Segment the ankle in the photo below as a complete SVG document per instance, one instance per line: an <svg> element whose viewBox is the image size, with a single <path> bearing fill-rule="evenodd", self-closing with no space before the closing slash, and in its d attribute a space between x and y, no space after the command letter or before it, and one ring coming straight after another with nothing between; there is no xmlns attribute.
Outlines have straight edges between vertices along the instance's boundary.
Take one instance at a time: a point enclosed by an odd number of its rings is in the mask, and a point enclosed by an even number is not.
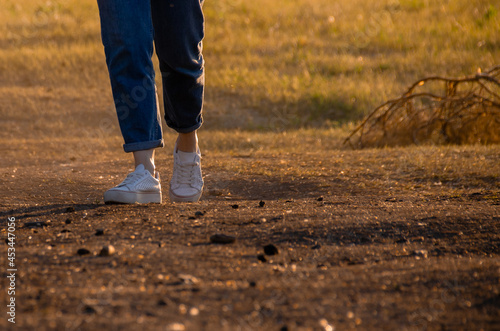
<svg viewBox="0 0 500 331"><path fill-rule="evenodd" d="M135 167L137 168L138 165L141 164L150 172L153 177L155 172L154 155L154 149L150 149L152 150L147 150L137 151L133 153L134 155Z"/></svg>
<svg viewBox="0 0 500 331"><path fill-rule="evenodd" d="M179 135L177 141L177 150L184 152L191 153L196 153L198 149L198 139L196 131L189 133L179 133Z"/></svg>

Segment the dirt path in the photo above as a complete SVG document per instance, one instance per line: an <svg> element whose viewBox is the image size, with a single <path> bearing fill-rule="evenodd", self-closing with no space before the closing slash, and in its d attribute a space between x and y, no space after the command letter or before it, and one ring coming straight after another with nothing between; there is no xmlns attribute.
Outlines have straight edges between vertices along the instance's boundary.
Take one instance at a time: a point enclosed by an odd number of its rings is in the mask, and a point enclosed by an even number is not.
<svg viewBox="0 0 500 331"><path fill-rule="evenodd" d="M0 169L3 190L0 205L2 239L7 237L7 217L16 217L16 327L8 323L5 313L0 321L0 329L39 330L376 330L500 330L500 155L498 147L417 148L297 154L255 153L251 155L216 153L204 155L206 190L200 204L124 205L103 205L101 192L121 180L129 165L118 152L87 162L62 157L53 161L31 158L12 167L5 161ZM159 161L164 187L168 185L171 160L165 155ZM211 243L209 238L217 233L235 236L236 242L227 245ZM7 288L6 245L2 243L2 288ZM110 256L99 256L101 248L113 245L117 252ZM6 304L6 292L2 291L2 302Z"/></svg>

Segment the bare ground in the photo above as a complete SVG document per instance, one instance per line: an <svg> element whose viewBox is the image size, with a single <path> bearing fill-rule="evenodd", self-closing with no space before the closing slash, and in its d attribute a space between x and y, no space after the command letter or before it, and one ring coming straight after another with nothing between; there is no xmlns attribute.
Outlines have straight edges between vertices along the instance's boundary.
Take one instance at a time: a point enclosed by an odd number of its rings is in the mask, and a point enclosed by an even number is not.
<svg viewBox="0 0 500 331"><path fill-rule="evenodd" d="M500 330L500 147L430 147L355 151L332 149L327 152L277 153L264 151L243 153L213 151L207 146L203 161L206 186L202 201L196 204L172 204L167 200L161 205L103 205L102 192L122 180L130 165L129 160L119 151L91 155L88 161L67 153L57 154L57 142L54 146L34 145L36 157L16 152L21 146L10 146L8 160L1 161L2 195L0 206L2 239L6 237L8 217L16 217L16 299L17 307L15 328L3 316L0 322L1 329L40 330L314 330ZM158 162L165 193L170 175L171 159L162 152ZM236 242L227 245L211 243L209 237L217 233L235 236ZM110 256L99 256L102 246L113 245L117 252ZM270 244L277 248L278 255L266 255L263 247ZM7 264L5 247L1 256L2 267ZM6 272L2 270L2 288L7 286ZM89 251L85 256L76 253L83 248Z"/></svg>

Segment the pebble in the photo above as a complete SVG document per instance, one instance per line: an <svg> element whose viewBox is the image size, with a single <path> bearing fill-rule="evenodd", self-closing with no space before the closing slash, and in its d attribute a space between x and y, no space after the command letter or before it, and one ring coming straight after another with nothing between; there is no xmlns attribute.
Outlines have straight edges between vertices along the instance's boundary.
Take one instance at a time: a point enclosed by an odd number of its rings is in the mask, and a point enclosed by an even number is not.
<svg viewBox="0 0 500 331"><path fill-rule="evenodd" d="M198 211L195 212L195 217L199 218L200 217L204 216L204 212Z"/></svg>
<svg viewBox="0 0 500 331"><path fill-rule="evenodd" d="M41 221L37 221L33 222L30 222L24 223L24 227L27 228L31 228L44 227L48 226L47 222Z"/></svg>
<svg viewBox="0 0 500 331"><path fill-rule="evenodd" d="M100 236L104 234L104 229L97 229L95 233L95 236Z"/></svg>
<svg viewBox="0 0 500 331"><path fill-rule="evenodd" d="M279 254L278 248L272 244L270 244L265 246L264 247L264 252L266 255L270 255L270 256Z"/></svg>
<svg viewBox="0 0 500 331"><path fill-rule="evenodd" d="M227 244L234 243L236 239L235 237L223 234L215 234L210 237L210 242L214 243L223 244Z"/></svg>
<svg viewBox="0 0 500 331"><path fill-rule="evenodd" d="M191 275L187 274L179 274L178 277L186 284L196 284L200 282L197 278Z"/></svg>
<svg viewBox="0 0 500 331"><path fill-rule="evenodd" d="M265 263L266 261L267 263L267 261L266 257L262 254L259 254L257 257L258 260Z"/></svg>
<svg viewBox="0 0 500 331"><path fill-rule="evenodd" d="M65 220L65 224L71 224L72 222L72 220L68 218L68 219Z"/></svg>
<svg viewBox="0 0 500 331"><path fill-rule="evenodd" d="M113 255L116 251L114 247L115 246L109 245L105 245L101 250L99 254L101 256L109 256Z"/></svg>
<svg viewBox="0 0 500 331"><path fill-rule="evenodd" d="M180 323L174 323L167 325L166 330L169 331L185 331L186 329L184 325Z"/></svg>
<svg viewBox="0 0 500 331"><path fill-rule="evenodd" d="M195 307L193 307L189 309L189 315L194 316L198 316L199 314L199 309Z"/></svg>
<svg viewBox="0 0 500 331"><path fill-rule="evenodd" d="M92 306L86 305L83 309L83 313L88 314L95 314L96 312L96 311Z"/></svg>
<svg viewBox="0 0 500 331"><path fill-rule="evenodd" d="M66 213L75 212L75 208L71 206L72 207L67 207L65 211Z"/></svg>
<svg viewBox="0 0 500 331"><path fill-rule="evenodd" d="M264 201L260 201L259 203L259 207L261 207L261 208L265 206L265 202Z"/></svg>
<svg viewBox="0 0 500 331"><path fill-rule="evenodd" d="M238 209L239 207L239 205L237 204L235 204L230 206L234 209Z"/></svg>
<svg viewBox="0 0 500 331"><path fill-rule="evenodd" d="M186 305L182 304L180 304L179 307L179 313L183 315L185 315L187 313L187 309Z"/></svg>
<svg viewBox="0 0 500 331"><path fill-rule="evenodd" d="M323 330L328 331L333 331L334 329L334 328L325 318L319 320L319 324L320 324Z"/></svg>
<svg viewBox="0 0 500 331"><path fill-rule="evenodd" d="M88 249L84 248L80 248L79 250L78 248L77 254L80 255L85 255L90 254L90 251Z"/></svg>
<svg viewBox="0 0 500 331"><path fill-rule="evenodd" d="M423 258L427 258L428 256L428 251L426 250L415 250L413 253L415 257Z"/></svg>

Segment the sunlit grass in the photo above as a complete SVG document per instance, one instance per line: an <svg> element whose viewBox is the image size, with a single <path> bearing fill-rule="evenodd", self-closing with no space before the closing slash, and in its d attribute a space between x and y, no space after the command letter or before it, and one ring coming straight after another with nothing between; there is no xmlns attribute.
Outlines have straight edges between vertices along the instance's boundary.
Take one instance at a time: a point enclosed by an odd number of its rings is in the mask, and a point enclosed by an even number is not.
<svg viewBox="0 0 500 331"><path fill-rule="evenodd" d="M460 76L471 74L479 67L491 67L500 56L500 6L492 1L478 0L436 1L394 0L379 1L285 0L274 1L210 0L205 2L206 26L205 52L207 71L207 83L205 116L207 128L227 127L279 129L293 127L332 125L348 120L358 119L386 99L397 96L411 83L425 76L434 74ZM0 87L59 87L107 89L100 98L111 100L100 34L97 6L94 0L43 1L39 0L4 0L0 13Z"/></svg>

